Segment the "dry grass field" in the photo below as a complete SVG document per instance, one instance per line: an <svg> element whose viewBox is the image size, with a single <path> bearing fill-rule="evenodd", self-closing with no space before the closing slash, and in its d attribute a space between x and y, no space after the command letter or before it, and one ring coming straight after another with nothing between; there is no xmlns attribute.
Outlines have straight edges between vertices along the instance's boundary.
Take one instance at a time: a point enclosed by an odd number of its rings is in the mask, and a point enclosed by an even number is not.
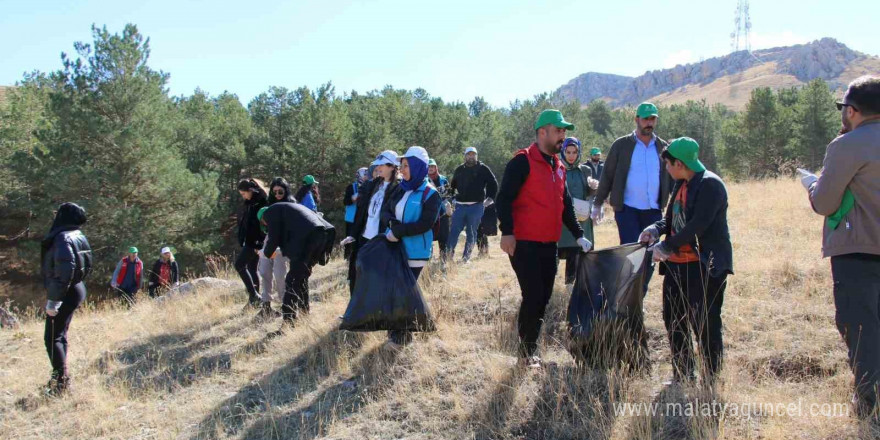
<svg viewBox="0 0 880 440"><path fill-rule="evenodd" d="M730 277L723 310L726 364L715 392L665 384L672 376L660 307L659 276L654 277L645 305L653 369L649 375L632 376L616 371L579 371L565 347L565 311L568 295L560 274L539 350L547 364L544 369L522 370L514 367L515 319L519 302L518 286L509 264L494 240L488 257L441 271L435 267L421 279L439 326L435 333L417 336L415 343L399 351L384 346L385 335L340 332L335 329L348 301L343 262L318 269L313 278L312 314L278 337L267 335L279 327L279 320L264 322L242 312L244 291L207 291L162 303L143 301L130 309L111 306L91 307L76 314L70 333L70 366L75 388L64 398L48 399L39 394L50 373L42 340L42 321L26 321L18 331L0 330L0 439L116 439L331 439L805 439L873 438L879 431L849 415L851 376L845 361L845 349L835 329L829 263L820 257L820 218L811 212L802 187L792 180L731 184L730 220L734 242L736 275ZM598 248L617 244L613 221L598 227ZM705 411L706 404L727 405L722 411Z"/></svg>

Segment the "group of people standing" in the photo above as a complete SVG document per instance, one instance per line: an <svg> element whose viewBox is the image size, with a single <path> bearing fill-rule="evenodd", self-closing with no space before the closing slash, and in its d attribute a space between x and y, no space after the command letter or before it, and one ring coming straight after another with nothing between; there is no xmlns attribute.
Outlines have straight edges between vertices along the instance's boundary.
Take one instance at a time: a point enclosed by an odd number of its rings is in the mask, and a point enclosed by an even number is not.
<svg viewBox="0 0 880 440"><path fill-rule="evenodd" d="M572 281L579 256L593 248L593 226L602 219L605 201L612 206L621 244L639 242L650 247L652 263L661 264L663 317L671 350L674 381L694 381L696 371L710 384L721 369L723 349L721 312L728 275L733 274L732 244L727 222L728 194L722 179L702 165L697 141L684 136L667 143L653 132L660 115L655 105L645 102L636 109L635 131L614 141L603 164L600 149L591 149L588 163L581 163L581 141L565 135L575 127L557 110L543 110L535 123L535 142L517 151L505 168L500 190L491 169L477 160L477 150L470 148L449 182L423 147L412 146L401 156L389 149L379 154L369 167L357 170L357 180L345 191L347 252L350 262L348 277L352 291L357 283L355 264L359 248L377 236L403 244L413 276L418 278L433 256L433 241L438 240L441 253L450 259L463 229L468 234L462 260L469 260L486 206L496 206L502 246L518 279L522 296L518 319L520 365L538 367L537 343L555 280L560 256L566 260L566 282ZM822 176L803 171L802 181L814 210L825 217L823 255L831 258L837 326L846 343L856 382L855 402L860 414L876 414L880 372L880 103L880 78L864 77L851 83L842 102L837 103L844 129L828 147ZM283 296L282 316L287 325L309 310L308 278L315 263L326 260L335 235L332 227L316 212L320 201L315 178L307 175L296 198L283 178L275 178L266 189L257 179L243 179L237 186L246 206L239 222L237 241L243 248L234 264L248 292L250 304L271 315L271 285ZM60 205L51 228L42 243L42 268L47 291L45 343L53 369L50 390L60 392L69 386L66 333L73 313L86 296L83 281L91 271L91 249L80 229L86 221L85 210L74 203ZM113 286L124 290L138 284L142 266L133 247L114 273ZM177 277L176 265L157 269L159 284ZM390 332L389 341L405 345L412 337L406 332ZM694 338L701 353L699 364L692 351ZM163 247L162 265L174 259ZM264 290L259 295L261 274Z"/></svg>
<svg viewBox="0 0 880 440"><path fill-rule="evenodd" d="M137 247L130 246L127 254L118 263L111 277L110 286L121 298L130 303L135 301L136 295L142 285L144 270L144 263L138 256L139 252ZM166 246L160 249L159 256L148 273L148 290L150 298L155 298L165 291L179 286L180 278L179 266L172 252L171 248Z"/></svg>

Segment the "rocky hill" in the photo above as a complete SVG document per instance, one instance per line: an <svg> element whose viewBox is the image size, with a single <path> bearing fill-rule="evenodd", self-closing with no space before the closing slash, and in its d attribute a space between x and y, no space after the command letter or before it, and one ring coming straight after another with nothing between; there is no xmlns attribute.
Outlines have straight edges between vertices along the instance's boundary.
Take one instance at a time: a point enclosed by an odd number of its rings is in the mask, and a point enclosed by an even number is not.
<svg viewBox="0 0 880 440"><path fill-rule="evenodd" d="M590 72L579 76L557 90L556 95L565 100L577 99L582 103L587 103L595 99L604 99L614 106L633 105L646 100L667 104L683 102L689 99L705 99L710 103L722 103L736 109L742 108L747 100L752 89L759 87L770 87L774 89L799 85L817 78L823 78L834 89L842 90L848 82L857 77L869 73L880 73L880 57L859 53L830 37L806 44L761 50L752 52L741 51L692 64L680 65L670 69L654 70L635 78L623 76Z"/></svg>

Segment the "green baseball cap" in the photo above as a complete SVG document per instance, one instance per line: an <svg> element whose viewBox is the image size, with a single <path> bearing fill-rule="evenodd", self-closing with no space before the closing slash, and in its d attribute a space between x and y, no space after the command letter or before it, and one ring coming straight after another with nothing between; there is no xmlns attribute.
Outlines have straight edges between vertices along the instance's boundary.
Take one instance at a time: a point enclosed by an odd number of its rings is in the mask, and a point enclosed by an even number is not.
<svg viewBox="0 0 880 440"><path fill-rule="evenodd" d="M428 160L428 166L438 166L434 158Z"/></svg>
<svg viewBox="0 0 880 440"><path fill-rule="evenodd" d="M657 107L653 104L649 102L646 102L639 105L637 109L636 114L638 117L643 119L651 117L658 117L658 112Z"/></svg>
<svg viewBox="0 0 880 440"><path fill-rule="evenodd" d="M260 223L260 227L263 232L267 232L267 228L262 224L262 219L266 210L270 207L266 206L261 208L260 208L257 213L257 218Z"/></svg>
<svg viewBox="0 0 880 440"><path fill-rule="evenodd" d="M699 145L694 139L687 137L682 137L673 140L666 149L670 155L684 163L689 169L695 172L702 172L706 170L706 168L698 158L699 152Z"/></svg>
<svg viewBox="0 0 880 440"><path fill-rule="evenodd" d="M597 147L593 147L590 151L590 155L592 155L601 154L601 149Z"/></svg>
<svg viewBox="0 0 880 440"><path fill-rule="evenodd" d="M536 130L544 126L552 124L554 126L568 130L574 130L576 126L564 120L562 113L558 110L554 109L547 109L542 111L537 120L534 127Z"/></svg>
<svg viewBox="0 0 880 440"><path fill-rule="evenodd" d="M137 253L139 252L137 248L133 246L128 249L129 254L130 253Z"/></svg>
<svg viewBox="0 0 880 440"><path fill-rule="evenodd" d="M303 184L308 185L319 183L315 178L313 175L306 175L303 179Z"/></svg>

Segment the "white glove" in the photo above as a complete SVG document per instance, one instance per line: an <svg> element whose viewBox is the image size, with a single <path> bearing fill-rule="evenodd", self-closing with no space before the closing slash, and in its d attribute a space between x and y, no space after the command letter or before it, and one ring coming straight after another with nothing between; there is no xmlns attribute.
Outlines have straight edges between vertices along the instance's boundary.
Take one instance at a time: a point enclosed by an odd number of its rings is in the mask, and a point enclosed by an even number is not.
<svg viewBox="0 0 880 440"><path fill-rule="evenodd" d="M48 300L45 308L47 315L51 317L55 317L59 312L59 310L62 304L62 301L56 301Z"/></svg>
<svg viewBox="0 0 880 440"><path fill-rule="evenodd" d="M652 262L662 262L667 260L671 255L672 251L665 242L661 242L653 246L653 255Z"/></svg>
<svg viewBox="0 0 880 440"><path fill-rule="evenodd" d="M592 249L593 245L589 240L584 237L581 237L577 239L577 243L581 248L584 253L588 252Z"/></svg>
<svg viewBox="0 0 880 440"><path fill-rule="evenodd" d="M644 243L650 246L654 244L658 240L660 235L659 230L653 225L648 227L643 230L639 237L639 242Z"/></svg>
<svg viewBox="0 0 880 440"><path fill-rule="evenodd" d="M448 201L445 201L444 203L446 215L450 217L452 216L454 211L453 204Z"/></svg>
<svg viewBox="0 0 880 440"><path fill-rule="evenodd" d="M115 281L111 281L110 286L111 284L111 288L115 289L118 288L118 285Z"/></svg>
<svg viewBox="0 0 880 440"><path fill-rule="evenodd" d="M594 224L598 224L600 220L602 212L602 206L603 205L594 203L593 207L592 207L590 216L593 221Z"/></svg>
<svg viewBox="0 0 880 440"><path fill-rule="evenodd" d="M804 169L798 168L797 167L797 171L801 178L801 183L805 189L809 190L812 185L818 180L818 177L814 174Z"/></svg>
<svg viewBox="0 0 880 440"><path fill-rule="evenodd" d="M347 236L340 242L340 245L343 246L353 243L354 243L355 239L353 238L355 237Z"/></svg>
<svg viewBox="0 0 880 440"><path fill-rule="evenodd" d="M485 207L491 206L494 202L495 201L491 198L488 197L484 200L483 205Z"/></svg>
<svg viewBox="0 0 880 440"><path fill-rule="evenodd" d="M386 234L386 239L390 242L398 242L399 240L393 233L390 229L389 229Z"/></svg>
<svg viewBox="0 0 880 440"><path fill-rule="evenodd" d="M594 190L598 189L599 183L599 181L590 177L588 177L588 181L587 182L590 189Z"/></svg>

